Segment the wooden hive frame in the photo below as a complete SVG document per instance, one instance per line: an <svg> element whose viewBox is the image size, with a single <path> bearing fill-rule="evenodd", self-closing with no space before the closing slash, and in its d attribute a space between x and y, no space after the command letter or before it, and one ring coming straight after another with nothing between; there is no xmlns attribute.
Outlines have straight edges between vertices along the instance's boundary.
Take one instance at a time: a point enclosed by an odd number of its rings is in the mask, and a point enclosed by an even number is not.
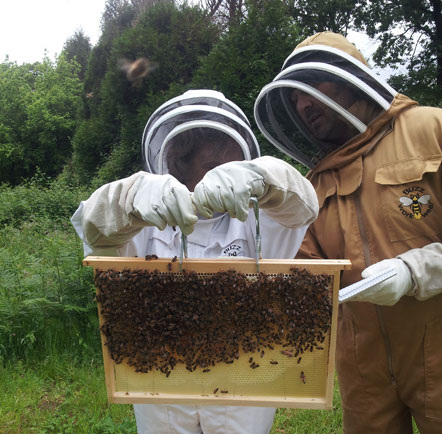
<svg viewBox="0 0 442 434"><path fill-rule="evenodd" d="M325 351L314 351L311 357L309 368L297 365L294 360L280 362L280 374L285 378L267 382L262 386L257 385L260 379L258 369L251 371L244 360L251 355L243 353L235 365L221 367L218 373L211 373L203 377L195 372L182 371L172 375L170 380L158 372L138 373L124 362L115 363L106 344L106 337L101 333L102 348L107 392L109 402L129 404L138 403L159 403L252 406L318 409L331 409L333 396L339 283L341 270L352 268L349 260L302 260L262 259L259 263L259 272L267 274L279 274L290 273L290 268L306 269L313 274L326 274L333 277L332 290L332 307L331 324L328 335L328 344ZM144 258L87 256L82 263L94 268L95 272L107 270L119 271L128 270L156 270L161 273L180 273L180 265L178 261L173 262L170 257L148 260ZM232 269L241 273L253 275L257 272L256 261L252 259L232 258L228 259L183 259L182 270L195 272L199 274L209 274ZM202 383L195 390L189 391L182 388L179 381L193 377ZM231 378L249 378L248 384L242 388ZM229 385L230 392L221 395L221 379ZM276 348L271 357L281 359L281 348ZM100 327L105 324L99 308ZM306 383L303 368L309 376ZM317 360L322 367L316 370ZM300 369L302 382L298 380ZM171 388L166 384L167 380L171 383ZM304 392L308 387L311 392Z"/></svg>

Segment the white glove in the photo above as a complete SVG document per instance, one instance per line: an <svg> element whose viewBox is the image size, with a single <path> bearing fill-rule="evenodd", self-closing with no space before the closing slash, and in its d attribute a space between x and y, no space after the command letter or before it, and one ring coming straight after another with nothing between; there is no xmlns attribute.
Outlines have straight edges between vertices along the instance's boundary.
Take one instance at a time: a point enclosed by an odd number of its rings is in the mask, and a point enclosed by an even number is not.
<svg viewBox="0 0 442 434"><path fill-rule="evenodd" d="M228 212L232 218L237 218L242 221L246 220L248 216L249 204L251 195L255 195L258 199L263 195L265 184L262 176L253 169L250 161L233 161L219 166L209 171L195 187L193 194L193 201L198 212L204 217L208 218L212 217L214 212Z"/></svg>
<svg viewBox="0 0 442 434"><path fill-rule="evenodd" d="M141 179L134 197L133 208L146 223L157 227L162 231L167 225L172 226L179 226L183 234L187 235L193 232L193 227L198 219L192 201L190 192L185 185L181 184L177 179L170 175L162 175L146 174Z"/></svg>
<svg viewBox="0 0 442 434"><path fill-rule="evenodd" d="M392 306L397 303L402 296L407 294L411 295L411 291L413 286L413 282L410 270L403 260L396 258L386 259L374 264L363 270L361 274L362 278L367 278L391 268L395 270L397 274L360 293L350 300L352 301L365 301L380 305Z"/></svg>
<svg viewBox="0 0 442 434"><path fill-rule="evenodd" d="M211 218L214 212L228 212L232 217L243 221L247 220L251 195L257 197L261 208L266 210L267 214L281 224L291 228L299 227L308 224L317 217L318 205L316 194L312 186L294 167L283 161L273 157L268 156L249 161L234 161L223 164L207 172L203 178L195 187L193 195L193 201L197 210L202 217Z"/></svg>

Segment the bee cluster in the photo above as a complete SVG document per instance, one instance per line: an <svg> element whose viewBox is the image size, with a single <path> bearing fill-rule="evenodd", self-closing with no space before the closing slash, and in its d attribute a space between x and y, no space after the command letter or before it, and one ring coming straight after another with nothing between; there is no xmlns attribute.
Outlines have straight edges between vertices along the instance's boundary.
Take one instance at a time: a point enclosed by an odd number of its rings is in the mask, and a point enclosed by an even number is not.
<svg viewBox="0 0 442 434"><path fill-rule="evenodd" d="M177 364L182 363L191 372L199 368L206 372L219 363L231 364L239 357L240 351L247 353L258 353L262 357L265 349L273 350L275 345L282 345L290 356L298 356L305 352L320 349L330 327L332 310L330 295L331 275L315 275L306 270L292 268L289 274L266 275L262 273L251 276L234 270L224 271L211 274L200 274L193 272L172 273L144 270L104 271L96 270L95 281L100 312L103 320L101 329L113 360L118 364L124 360L138 372L148 372L155 369L168 376ZM253 369L260 365L252 360L249 365Z"/></svg>

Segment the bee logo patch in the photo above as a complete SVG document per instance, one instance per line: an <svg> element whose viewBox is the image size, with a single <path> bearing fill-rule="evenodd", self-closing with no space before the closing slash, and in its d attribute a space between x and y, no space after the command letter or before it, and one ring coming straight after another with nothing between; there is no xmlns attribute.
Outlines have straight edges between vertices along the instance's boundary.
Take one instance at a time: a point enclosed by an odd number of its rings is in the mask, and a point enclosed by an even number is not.
<svg viewBox="0 0 442 434"><path fill-rule="evenodd" d="M406 217L410 219L414 219L419 220L428 216L431 212L433 208L433 205L430 200L431 199L430 195L424 194L424 189L420 187L412 187L406 189L401 193L405 194L398 199L400 203L399 208L402 214Z"/></svg>

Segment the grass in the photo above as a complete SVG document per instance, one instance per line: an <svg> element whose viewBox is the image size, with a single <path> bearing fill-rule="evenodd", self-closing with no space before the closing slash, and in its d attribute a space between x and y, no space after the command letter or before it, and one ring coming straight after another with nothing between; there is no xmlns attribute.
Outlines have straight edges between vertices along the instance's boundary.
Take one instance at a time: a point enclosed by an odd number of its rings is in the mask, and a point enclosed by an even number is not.
<svg viewBox="0 0 442 434"><path fill-rule="evenodd" d="M340 398L338 386L335 379L334 397L333 400L333 410L311 410L289 409L278 409L272 427L271 434L331 434L342 433L342 412L340 402Z"/></svg>
<svg viewBox="0 0 442 434"><path fill-rule="evenodd" d="M86 361L72 361L70 356L49 357L31 366L19 362L0 367L0 430L1 434L30 433L70 433L75 434L128 433L137 433L132 405L109 404L107 400L102 362L100 357ZM339 395L336 387L334 400L337 405L332 411L285 409L278 409L271 434L311 434L314 426L314 433L342 433L341 411L339 405Z"/></svg>
<svg viewBox="0 0 442 434"><path fill-rule="evenodd" d="M92 360L88 362L72 363L68 356L56 359L48 359L31 367L19 363L0 368L0 432L5 434L14 433L71 433L75 434L104 433L136 433L136 429L132 406L128 405L110 405L107 401L102 365L101 361Z"/></svg>

